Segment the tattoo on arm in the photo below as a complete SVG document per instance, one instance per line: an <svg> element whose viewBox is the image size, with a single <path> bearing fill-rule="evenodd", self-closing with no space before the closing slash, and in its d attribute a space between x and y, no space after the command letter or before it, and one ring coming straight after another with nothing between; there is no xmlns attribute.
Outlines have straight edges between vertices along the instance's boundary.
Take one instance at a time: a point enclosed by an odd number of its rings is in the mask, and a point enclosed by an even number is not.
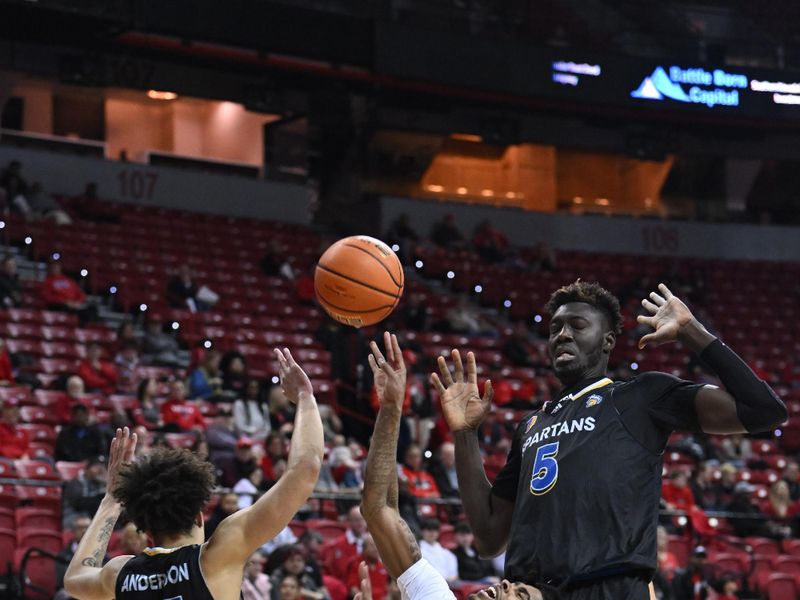
<svg viewBox="0 0 800 600"><path fill-rule="evenodd" d="M98 567L97 563L95 559L91 557L90 557L83 559L81 562L82 565L90 567Z"/></svg>
<svg viewBox="0 0 800 600"><path fill-rule="evenodd" d="M412 557L412 564L418 562L422 557L420 548L415 536L403 519L400 519L402 528L406 536L406 540L411 551Z"/></svg>
<svg viewBox="0 0 800 600"><path fill-rule="evenodd" d="M115 517L110 517L104 522L97 539L97 547L92 556L84 559L81 564L85 566L93 567L97 567L101 565L106 553L109 541L112 534L116 519Z"/></svg>

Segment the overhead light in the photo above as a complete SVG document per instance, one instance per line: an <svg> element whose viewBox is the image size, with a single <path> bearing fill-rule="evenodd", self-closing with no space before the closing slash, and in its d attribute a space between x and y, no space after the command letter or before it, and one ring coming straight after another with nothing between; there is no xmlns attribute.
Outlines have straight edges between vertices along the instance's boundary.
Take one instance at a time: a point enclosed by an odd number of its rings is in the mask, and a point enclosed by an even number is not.
<svg viewBox="0 0 800 600"><path fill-rule="evenodd" d="M490 189L484 189L481 191L481 195L489 197L494 195L494 191Z"/></svg>
<svg viewBox="0 0 800 600"><path fill-rule="evenodd" d="M573 198L573 203L576 204L583 204L584 200L582 197L578 196L577 196Z"/></svg>
<svg viewBox="0 0 800 600"><path fill-rule="evenodd" d="M595 204L602 206L609 206L610 204L610 200L606 198L596 198L595 200Z"/></svg>
<svg viewBox="0 0 800 600"><path fill-rule="evenodd" d="M147 91L147 96L152 99L157 100L166 100L164 101L174 100L178 97L177 93L168 91L161 91L152 89Z"/></svg>
<svg viewBox="0 0 800 600"><path fill-rule="evenodd" d="M454 140L476 143L481 143L483 140L482 136L476 134L460 133L453 133L450 137Z"/></svg>
<svg viewBox="0 0 800 600"><path fill-rule="evenodd" d="M429 184L426 189L429 191L434 192L441 192L445 189L442 185L434 184Z"/></svg>
<svg viewBox="0 0 800 600"><path fill-rule="evenodd" d="M460 187L456 190L459 195L465 195L467 192L467 188L465 187Z"/></svg>

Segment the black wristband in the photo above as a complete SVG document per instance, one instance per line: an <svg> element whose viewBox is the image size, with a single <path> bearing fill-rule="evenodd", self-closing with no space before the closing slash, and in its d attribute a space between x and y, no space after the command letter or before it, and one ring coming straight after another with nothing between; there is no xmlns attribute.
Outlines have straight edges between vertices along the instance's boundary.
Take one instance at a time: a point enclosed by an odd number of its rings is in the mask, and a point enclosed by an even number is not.
<svg viewBox="0 0 800 600"><path fill-rule="evenodd" d="M724 386L734 399L739 420L750 433L767 431L783 423L789 416L784 404L767 383L760 379L740 357L720 340L716 339L700 353L700 358L718 375Z"/></svg>

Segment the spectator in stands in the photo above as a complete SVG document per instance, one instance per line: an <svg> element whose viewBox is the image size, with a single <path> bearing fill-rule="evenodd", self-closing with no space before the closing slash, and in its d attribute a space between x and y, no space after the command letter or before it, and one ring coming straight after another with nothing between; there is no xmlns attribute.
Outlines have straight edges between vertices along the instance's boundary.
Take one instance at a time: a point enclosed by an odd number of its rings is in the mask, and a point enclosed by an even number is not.
<svg viewBox="0 0 800 600"><path fill-rule="evenodd" d="M455 555L449 550L443 547L439 542L440 531L441 527L440 522L436 519L431 518L422 520L421 524L422 538L419 542L420 550L423 558L429 562L445 579L448 583L453 584L458 580L458 562Z"/></svg>
<svg viewBox="0 0 800 600"><path fill-rule="evenodd" d="M219 365L219 371L222 377L222 389L224 394L231 399L240 399L244 397L250 379L247 371L247 367L245 358L239 351L232 351L224 354L221 359Z"/></svg>
<svg viewBox="0 0 800 600"><path fill-rule="evenodd" d="M168 281L167 288L167 302L174 308L188 308L192 313L208 309L211 304L205 301L200 291L201 288L195 283L191 269L188 264L183 264L176 275Z"/></svg>
<svg viewBox="0 0 800 600"><path fill-rule="evenodd" d="M61 590L67 566L77 550L78 545L86 532L91 522L90 516L78 514L73 520L71 527L72 538L61 551L57 555L59 559L55 564L56 576L56 585L57 589ZM56 595L57 600L63 597L64 600L69 597L64 591L61 596Z"/></svg>
<svg viewBox="0 0 800 600"><path fill-rule="evenodd" d="M262 545L259 551L263 556L268 557L268 561L267 572L270 573L274 572L275 568L270 568L269 564L272 562L273 554L278 555L281 559L278 564L282 564L285 557L290 547L297 543L297 538L289 526L287 525L271 540ZM285 547L286 552L280 553L275 551Z"/></svg>
<svg viewBox="0 0 800 600"><path fill-rule="evenodd" d="M723 437L719 450L719 458L724 461L731 463L737 468L741 468L745 466L748 459L752 458L753 454L752 447L750 440L741 434L734 434Z"/></svg>
<svg viewBox="0 0 800 600"><path fill-rule="evenodd" d="M82 325L86 324L96 313L96 309L88 304L86 296L74 279L62 273L62 266L59 260L51 259L48 262L47 275L40 288L40 295L49 310L67 311L77 314Z"/></svg>
<svg viewBox="0 0 800 600"><path fill-rule="evenodd" d="M280 245L276 240L271 240L266 251L259 264L263 273L269 277L282 277L286 279L294 279L294 273L292 267L285 258L287 254L286 249Z"/></svg>
<svg viewBox="0 0 800 600"><path fill-rule="evenodd" d="M479 312L473 307L469 303L465 295L461 295L458 299L457 303L447 311L444 324L448 330L453 333L468 334L478 334L491 329L482 319Z"/></svg>
<svg viewBox="0 0 800 600"><path fill-rule="evenodd" d="M234 421L230 407L226 404L220 404L216 414L207 429L205 438L208 443L211 459L214 464L220 467L233 459L237 443L240 439L234 425Z"/></svg>
<svg viewBox="0 0 800 600"><path fill-rule="evenodd" d="M416 444L411 444L408 448L405 455L403 463L400 468L400 476L403 481L407 483L408 490L410 494L417 498L438 498L441 496L440 491L433 477L423 469L422 457L422 449Z"/></svg>
<svg viewBox="0 0 800 600"><path fill-rule="evenodd" d="M519 321L514 326L513 332L507 339L502 349L503 354L514 366L521 367L535 367L543 361L537 361L535 357L538 353L532 344L530 338L530 333L526 324L524 321Z"/></svg>
<svg viewBox="0 0 800 600"><path fill-rule="evenodd" d="M62 506L63 526L68 528L77 514L85 513L93 517L98 508L106 490L106 456L99 455L89 459L85 468L76 478L66 483L64 489Z"/></svg>
<svg viewBox="0 0 800 600"><path fill-rule="evenodd" d="M31 186L28 198L28 203L30 211L25 217L32 218L40 218L49 220L53 222L57 225L68 225L72 223L72 219L53 196L45 191L40 182L34 182Z"/></svg>
<svg viewBox="0 0 800 600"><path fill-rule="evenodd" d="M239 509L243 509L252 505L262 493L264 480L263 471L257 466L253 466L249 474L241 479L233 486L232 491L238 494L238 501Z"/></svg>
<svg viewBox="0 0 800 600"><path fill-rule="evenodd" d="M140 365L140 359L138 351L138 344L133 341L126 341L115 357L114 363L118 376L116 387L119 392L130 393L135 391L138 377L138 369Z"/></svg>
<svg viewBox="0 0 800 600"><path fill-rule="evenodd" d="M72 375L67 378L64 393L58 397L54 405L54 412L59 422L66 423L71 419L71 414L72 408L75 404L84 402L85 390L83 379L76 375Z"/></svg>
<svg viewBox="0 0 800 600"><path fill-rule="evenodd" d="M122 527L120 534L120 540L118 549L113 553L112 557L123 555L132 555L137 556L143 552L148 545L147 535L143 532L138 530L133 522L129 522Z"/></svg>
<svg viewBox="0 0 800 600"><path fill-rule="evenodd" d="M455 216L452 214L445 214L442 219L434 223L430 236L433 243L442 248L451 249L461 247L464 242L463 236L455 224Z"/></svg>
<svg viewBox="0 0 800 600"><path fill-rule="evenodd" d="M314 274L315 266L312 266L307 269L298 271L294 279L294 286L295 298L299 303L309 305L315 305L316 301L316 294L314 282Z"/></svg>
<svg viewBox="0 0 800 600"><path fill-rule="evenodd" d="M401 214L391 223L385 234L385 240L390 246L395 244L399 246L398 253L404 263L408 263L414 256L417 242L419 241L419 236L411 226L407 214Z"/></svg>
<svg viewBox="0 0 800 600"><path fill-rule="evenodd" d="M277 597L273 592L272 599L276 598L279 600L305 600L302 594L302 588L299 578L291 574L284 574L279 583L278 593Z"/></svg>
<svg viewBox="0 0 800 600"><path fill-rule="evenodd" d="M265 440L271 431L268 406L260 400L260 386L258 380L250 379L241 398L236 400L233 405L233 418L235 431L240 435L245 435L256 441Z"/></svg>
<svg viewBox="0 0 800 600"><path fill-rule="evenodd" d="M185 384L179 380L175 380L170 385L170 395L166 402L161 406L161 417L164 424L164 431L174 432L197 431L203 431L207 428L205 419L196 405L186 401L186 391Z"/></svg>
<svg viewBox="0 0 800 600"><path fill-rule="evenodd" d="M19 307L22 303L22 288L17 270L17 262L14 256L10 255L6 255L3 260L0 270L0 302L6 307Z"/></svg>
<svg viewBox="0 0 800 600"><path fill-rule="evenodd" d="M100 199L98 195L98 185L94 182L88 182L83 193L76 196L70 199L70 207L77 218L98 222L104 222L109 223L118 222L120 217L113 205Z"/></svg>
<svg viewBox="0 0 800 600"><path fill-rule="evenodd" d="M291 432L294 415L294 406L288 400L279 385L273 385L268 392L268 400L270 424L273 432Z"/></svg>
<svg viewBox="0 0 800 600"><path fill-rule="evenodd" d="M22 175L22 166L19 160L12 160L0 175L0 188L3 198L0 199L4 201L7 208L20 211L20 206L27 206L27 200L28 186L27 182Z"/></svg>
<svg viewBox="0 0 800 600"><path fill-rule="evenodd" d="M494 227L488 219L484 219L476 228L473 235L472 244L479 255L487 262L496 263L502 262L507 258L509 249L509 242L507 237L500 231Z"/></svg>
<svg viewBox="0 0 800 600"><path fill-rule="evenodd" d="M266 479L273 481L277 479L274 475L273 470L274 466L277 462L287 459L286 439L282 433L274 431L265 439L265 453L260 462L263 471Z"/></svg>
<svg viewBox="0 0 800 600"><path fill-rule="evenodd" d="M239 510L238 503L238 496L232 492L228 492L221 496L218 503L212 512L210 517L205 521L204 530L206 539L209 539L221 522L226 518Z"/></svg>
<svg viewBox="0 0 800 600"><path fill-rule="evenodd" d="M800 512L800 503L791 501L788 483L782 480L778 480L770 486L768 497L768 501L764 507L764 513L775 523L787 526L794 532L798 532L798 515Z"/></svg>
<svg viewBox="0 0 800 600"><path fill-rule="evenodd" d="M259 468L258 462L254 455L253 448L253 441L247 438L242 438L237 441L233 455L227 460L214 461L220 473L220 483L225 487L232 487L243 478L247 477L252 473L253 469ZM265 475L265 479L271 479L272 472L269 477Z"/></svg>
<svg viewBox="0 0 800 600"><path fill-rule="evenodd" d="M308 529L303 532L298 541L299 545L303 548L305 554L306 564L308 565L318 573L321 573L320 562L322 547L325 540L321 533L312 529Z"/></svg>
<svg viewBox="0 0 800 600"><path fill-rule="evenodd" d="M447 498L458 498L459 496L457 475L455 465L455 445L451 442L443 442L437 451L438 459L431 464L429 470L442 497Z"/></svg>
<svg viewBox="0 0 800 600"><path fill-rule="evenodd" d="M348 565L353 558L363 552L364 543L367 533L367 526L358 506L352 506L347 513L347 522L348 526L344 534L333 541L327 549L329 567L333 575L341 579L346 576Z"/></svg>
<svg viewBox="0 0 800 600"><path fill-rule="evenodd" d="M351 596L356 594L360 589L359 565L362 561L366 563L368 570L372 590L373 598L377 600L385 598L388 590L388 573L380 558L376 545L371 535L367 534L364 539L363 552L351 560L345 580L345 584Z"/></svg>
<svg viewBox="0 0 800 600"><path fill-rule="evenodd" d="M800 500L800 467L797 462L793 460L788 460L782 474L782 479L787 483L789 490L791 500L796 501Z"/></svg>
<svg viewBox="0 0 800 600"><path fill-rule="evenodd" d="M323 584L322 579L317 573L316 577L312 569L306 565L304 552L302 548L298 546L293 546L286 555L283 565L274 572L271 579L273 586L273 590L279 590L282 581L285 575L293 575L300 581L300 593L303 600L330 600L326 589ZM280 594L274 594L273 598L280 599Z"/></svg>
<svg viewBox="0 0 800 600"><path fill-rule="evenodd" d="M673 581L673 600L704 600L708 598L714 598L715 594L712 585L712 575L707 566L707 553L705 547L697 546L692 553L688 567L677 572Z"/></svg>
<svg viewBox="0 0 800 600"><path fill-rule="evenodd" d="M755 486L745 481L740 481L735 486L733 500L725 507L725 511L747 515L740 518L731 518L730 522L736 535L740 537L758 536L779 539L786 538L791 535L791 529L787 526L757 518L763 514L754 501L753 494L756 490Z"/></svg>
<svg viewBox="0 0 800 600"><path fill-rule="evenodd" d="M104 436L97 425L90 423L90 416L88 408L82 404L73 404L71 411L71 418L69 423L61 428L56 438L54 456L55 461L65 461L78 462L87 460L94 456L101 455L106 449L106 441Z"/></svg>
<svg viewBox="0 0 800 600"><path fill-rule="evenodd" d="M334 438L334 445L331 449L329 455L328 463L335 479L341 488L360 489L363 482L361 471L361 462L356 458L350 445L346 443L343 435L336 435Z"/></svg>
<svg viewBox="0 0 800 600"><path fill-rule="evenodd" d="M729 575L722 578L719 584L720 594L716 595L716 600L739 600L740 597L738 593L740 589L739 584L736 577Z"/></svg>
<svg viewBox="0 0 800 600"><path fill-rule="evenodd" d="M20 413L17 401L12 399L5 399L3 402L0 423L0 457L13 459L28 458L30 450L30 437L28 431L19 427Z"/></svg>
<svg viewBox="0 0 800 600"><path fill-rule="evenodd" d="M531 267L536 271L543 271L554 272L557 268L557 259L555 251L546 243L542 241L536 244L531 258ZM647 294L651 288L647 287Z"/></svg>
<svg viewBox="0 0 800 600"><path fill-rule="evenodd" d="M671 582L675 573L679 569L679 565L676 555L669 550L669 538L666 527L659 525L657 529L657 570L664 576L665 580Z"/></svg>
<svg viewBox="0 0 800 600"><path fill-rule="evenodd" d="M222 382L219 371L221 356L216 350L209 350L204 355L202 359L201 364L192 371L189 381L191 398L200 398L211 401L217 401L221 400Z"/></svg>
<svg viewBox="0 0 800 600"><path fill-rule="evenodd" d="M695 501L688 483L688 475L685 470L679 469L670 473L668 480L662 484L662 498L666 504L667 508L674 510L687 511L695 506Z"/></svg>
<svg viewBox="0 0 800 600"><path fill-rule="evenodd" d="M12 365L11 357L9 353L4 339L0 338L0 387L11 386L15 385L15 378Z"/></svg>
<svg viewBox="0 0 800 600"><path fill-rule="evenodd" d="M141 337L138 333L133 323L129 318L120 323L116 332L115 346L118 352L128 344L132 344L137 350L137 351L141 349Z"/></svg>
<svg viewBox="0 0 800 600"><path fill-rule="evenodd" d="M457 560L458 572L458 578L463 581L472 581L493 584L499 581L491 561L481 558L474 543L474 535L468 523L461 521L455 525L455 537L457 545L453 552Z"/></svg>
<svg viewBox="0 0 800 600"><path fill-rule="evenodd" d="M150 429L156 428L161 426L161 411L156 401L158 389L158 383L154 378L149 377L140 381L136 389L137 404L134 410L134 421Z"/></svg>
<svg viewBox="0 0 800 600"><path fill-rule="evenodd" d="M720 478L714 482L713 486L715 494L714 508L717 510L724 510L727 505L733 500L736 481L736 469L731 463L725 463L720 468Z"/></svg>
<svg viewBox="0 0 800 600"><path fill-rule="evenodd" d="M78 365L78 374L84 382L86 389L91 392L101 392L105 394L111 394L115 392L118 378L117 370L111 362L103 358L103 349L98 343L91 343L87 348L87 354L85 359Z"/></svg>
<svg viewBox="0 0 800 600"><path fill-rule="evenodd" d="M708 462L702 462L697 465L689 485L696 504L699 507L706 510L713 510L716 504L716 494L713 476L714 471L712 465Z"/></svg>
<svg viewBox="0 0 800 600"><path fill-rule="evenodd" d="M163 322L161 316L157 314L150 314L146 323L143 341L143 363L152 365L170 367L181 367L186 365L179 355L180 349L179 345L173 334L163 332Z"/></svg>
<svg viewBox="0 0 800 600"><path fill-rule="evenodd" d="M264 572L264 566L267 560L258 552L254 552L248 561L245 567L241 592L243 600L270 600L272 587L269 578Z"/></svg>
<svg viewBox="0 0 800 600"><path fill-rule="evenodd" d="M418 332L425 331L428 326L428 306L422 301L422 297L418 294L410 294L408 301L404 303L402 315L404 324L407 329Z"/></svg>

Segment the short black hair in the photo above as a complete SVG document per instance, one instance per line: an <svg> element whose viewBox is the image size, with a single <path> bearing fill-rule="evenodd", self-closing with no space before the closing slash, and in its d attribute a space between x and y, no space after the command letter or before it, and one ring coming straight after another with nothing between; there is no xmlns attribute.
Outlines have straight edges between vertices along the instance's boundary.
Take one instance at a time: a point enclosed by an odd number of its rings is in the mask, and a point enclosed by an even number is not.
<svg viewBox="0 0 800 600"><path fill-rule="evenodd" d="M472 530L468 523L464 521L460 521L455 525L454 529L455 533L461 533L465 534L472 533Z"/></svg>
<svg viewBox="0 0 800 600"><path fill-rule="evenodd" d="M435 518L427 518L420 521L420 529L422 530L439 531L441 528L441 524L439 520Z"/></svg>
<svg viewBox="0 0 800 600"><path fill-rule="evenodd" d="M113 490L113 495L121 504L138 529L154 536L187 534L191 531L196 515L204 508L210 497L215 483L215 475L212 465L185 449L154 449L149 455L123 467L119 474L119 480Z"/></svg>
<svg viewBox="0 0 800 600"><path fill-rule="evenodd" d="M607 317L611 330L618 335L622 332L622 319L619 300L610 292L595 282L585 282L580 280L558 289L552 294L546 306L547 310L551 317L562 305L575 302L581 302L586 303L601 311Z"/></svg>

